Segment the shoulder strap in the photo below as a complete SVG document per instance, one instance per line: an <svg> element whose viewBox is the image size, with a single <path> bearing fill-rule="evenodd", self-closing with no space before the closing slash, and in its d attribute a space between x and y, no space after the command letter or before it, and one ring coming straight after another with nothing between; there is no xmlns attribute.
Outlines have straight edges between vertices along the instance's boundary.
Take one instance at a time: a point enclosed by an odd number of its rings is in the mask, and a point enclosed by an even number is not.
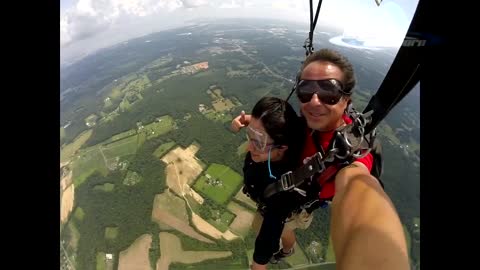
<svg viewBox="0 0 480 270"><path fill-rule="evenodd" d="M294 190L298 192L304 196L306 196L306 191L296 188L305 182L305 180L309 179L317 173L325 171L325 165L324 156L320 155L322 154L318 152L312 156L310 160L302 166L298 168L294 171L290 171L281 175L281 178L277 181L268 185L265 189L264 193L264 197L267 198L278 192L283 191Z"/></svg>
<svg viewBox="0 0 480 270"><path fill-rule="evenodd" d="M316 130L312 130L312 139L317 151L318 152L320 152L324 157L325 155L325 153L323 148L320 144L319 141L318 132Z"/></svg>

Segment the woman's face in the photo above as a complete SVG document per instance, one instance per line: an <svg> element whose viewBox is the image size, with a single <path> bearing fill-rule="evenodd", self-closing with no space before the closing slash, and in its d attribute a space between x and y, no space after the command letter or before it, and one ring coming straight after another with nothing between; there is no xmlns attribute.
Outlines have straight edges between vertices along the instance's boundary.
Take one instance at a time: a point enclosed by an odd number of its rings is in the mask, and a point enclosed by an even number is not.
<svg viewBox="0 0 480 270"><path fill-rule="evenodd" d="M266 131L262 122L262 121L252 116L250 122L246 129L248 140L247 149L251 154L252 160L255 162L262 162L268 160L268 155L270 148L271 150L270 157L271 161L276 161L282 159L284 154L288 147L286 146L274 145L273 141Z"/></svg>

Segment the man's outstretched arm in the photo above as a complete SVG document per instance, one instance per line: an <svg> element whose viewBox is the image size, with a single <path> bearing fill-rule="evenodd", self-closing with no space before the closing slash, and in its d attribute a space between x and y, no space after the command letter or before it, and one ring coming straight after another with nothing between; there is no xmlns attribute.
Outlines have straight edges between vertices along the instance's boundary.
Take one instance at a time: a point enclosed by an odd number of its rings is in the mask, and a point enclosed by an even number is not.
<svg viewBox="0 0 480 270"><path fill-rule="evenodd" d="M332 240L337 262L336 269L341 270L348 270L352 269L359 270L368 269L409 270L409 262L406 242L402 224L392 202L382 188L376 178L371 175L363 164L356 162L343 169L337 174L335 182L336 193L332 203L331 230Z"/></svg>

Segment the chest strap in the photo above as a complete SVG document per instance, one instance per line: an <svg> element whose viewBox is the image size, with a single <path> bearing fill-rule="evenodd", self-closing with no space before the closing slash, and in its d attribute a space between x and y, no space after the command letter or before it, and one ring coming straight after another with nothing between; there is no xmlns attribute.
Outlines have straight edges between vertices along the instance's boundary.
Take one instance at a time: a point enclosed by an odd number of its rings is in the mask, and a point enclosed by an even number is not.
<svg viewBox="0 0 480 270"><path fill-rule="evenodd" d="M309 161L299 168L292 172L292 171L282 174L280 180L276 182L270 184L265 188L264 195L265 198L269 198L274 194L278 192L285 191L294 190L300 193L301 195L306 196L306 191L296 188L308 180L316 174L322 172L326 170L324 158L320 152L317 152Z"/></svg>

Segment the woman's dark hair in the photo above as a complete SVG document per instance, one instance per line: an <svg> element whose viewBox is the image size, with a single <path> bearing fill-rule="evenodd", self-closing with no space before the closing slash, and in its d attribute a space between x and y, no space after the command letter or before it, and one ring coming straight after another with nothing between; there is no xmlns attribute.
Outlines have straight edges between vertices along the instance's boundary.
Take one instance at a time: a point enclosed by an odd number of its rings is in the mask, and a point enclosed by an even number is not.
<svg viewBox="0 0 480 270"><path fill-rule="evenodd" d="M299 154L303 132L301 121L299 117L291 105L286 101L282 99L274 97L268 97L268 96L260 99L253 108L251 115L261 121L267 133L273 140L275 145L288 145L287 157L296 159Z"/></svg>

